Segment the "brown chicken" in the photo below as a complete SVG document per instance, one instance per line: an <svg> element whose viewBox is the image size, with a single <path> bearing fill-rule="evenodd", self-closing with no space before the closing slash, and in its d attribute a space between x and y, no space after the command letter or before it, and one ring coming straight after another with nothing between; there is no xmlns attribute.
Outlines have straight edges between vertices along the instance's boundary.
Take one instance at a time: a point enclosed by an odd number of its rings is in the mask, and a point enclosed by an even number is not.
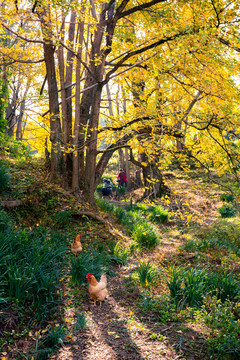
<svg viewBox="0 0 240 360"><path fill-rule="evenodd" d="M71 245L71 249L72 253L76 256L82 251L82 245L80 240L81 238L81 234L79 233L76 238Z"/></svg>
<svg viewBox="0 0 240 360"><path fill-rule="evenodd" d="M98 282L93 274L89 273L88 273L86 277L89 282L89 288L88 288L90 296L90 299L94 301L94 305L96 305L96 301L99 301L101 306L102 301L105 299L108 294L107 287L107 279L106 274L102 274L102 275L99 282Z"/></svg>

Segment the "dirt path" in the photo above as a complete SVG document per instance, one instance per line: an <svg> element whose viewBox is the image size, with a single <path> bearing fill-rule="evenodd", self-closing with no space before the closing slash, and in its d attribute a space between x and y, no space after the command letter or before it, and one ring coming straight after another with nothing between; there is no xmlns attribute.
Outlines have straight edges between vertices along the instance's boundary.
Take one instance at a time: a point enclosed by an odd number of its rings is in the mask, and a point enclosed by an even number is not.
<svg viewBox="0 0 240 360"><path fill-rule="evenodd" d="M198 341L200 345L204 340L199 333L176 322L158 323L152 314L143 314L136 305L136 300L141 295L136 290L128 291L124 285L124 278L126 269L122 268L118 276L108 279L109 298L101 305L90 303L89 299L87 294L80 309L87 314L87 325L85 329L76 331L73 326L76 321L76 312L72 307L66 311L65 315L68 320L68 330L70 328L69 343L63 346L56 355L52 356L51 359L66 360L141 360L145 359L154 360L171 360L184 359L187 351L188 355L187 360L199 359L202 349L191 355L191 348L185 348L183 357L183 349L181 349L181 341L184 340L188 344L192 341ZM76 302L81 299L76 297L69 302Z"/></svg>

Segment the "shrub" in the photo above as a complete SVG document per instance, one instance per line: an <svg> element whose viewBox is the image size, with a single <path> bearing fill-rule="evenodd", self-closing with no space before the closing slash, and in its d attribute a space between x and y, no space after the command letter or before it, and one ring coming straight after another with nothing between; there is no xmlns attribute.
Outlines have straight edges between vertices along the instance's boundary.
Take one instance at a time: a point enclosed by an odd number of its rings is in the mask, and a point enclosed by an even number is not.
<svg viewBox="0 0 240 360"><path fill-rule="evenodd" d="M233 202L234 200L234 195L232 194L221 194L220 199L222 201L226 202L230 203L228 202Z"/></svg>
<svg viewBox="0 0 240 360"><path fill-rule="evenodd" d="M223 205L222 207L218 208L219 211L222 217L225 218L234 217L236 214L236 208L235 210L234 206L230 205Z"/></svg>
<svg viewBox="0 0 240 360"><path fill-rule="evenodd" d="M155 247L158 243L158 238L155 229L148 223L146 222L144 223L136 222L133 227L133 231L132 235L133 237L140 247L145 247L143 248L151 249Z"/></svg>

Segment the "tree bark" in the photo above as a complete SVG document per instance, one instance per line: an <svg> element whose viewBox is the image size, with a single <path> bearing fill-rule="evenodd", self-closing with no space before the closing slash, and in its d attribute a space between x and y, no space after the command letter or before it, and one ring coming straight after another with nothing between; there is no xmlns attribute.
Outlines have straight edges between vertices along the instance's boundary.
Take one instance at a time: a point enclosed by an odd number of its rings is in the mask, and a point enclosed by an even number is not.
<svg viewBox="0 0 240 360"><path fill-rule="evenodd" d="M61 130L60 115L59 110L58 89L56 76L55 61L54 55L55 51L55 47L52 41L51 36L51 22L50 11L45 8L41 8L38 12L38 15L40 20L44 41L43 46L48 85L49 102L50 118L50 130L51 152L51 174L50 179L58 179L61 177L63 170L63 158L61 148L62 135Z"/></svg>

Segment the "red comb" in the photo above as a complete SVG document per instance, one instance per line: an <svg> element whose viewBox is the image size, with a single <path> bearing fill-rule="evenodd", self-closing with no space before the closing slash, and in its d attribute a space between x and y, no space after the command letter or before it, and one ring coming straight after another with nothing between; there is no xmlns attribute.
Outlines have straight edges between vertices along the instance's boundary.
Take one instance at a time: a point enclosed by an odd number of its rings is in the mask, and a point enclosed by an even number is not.
<svg viewBox="0 0 240 360"><path fill-rule="evenodd" d="M92 274L90 273L89 272L86 276L86 277L88 280L91 279Z"/></svg>

